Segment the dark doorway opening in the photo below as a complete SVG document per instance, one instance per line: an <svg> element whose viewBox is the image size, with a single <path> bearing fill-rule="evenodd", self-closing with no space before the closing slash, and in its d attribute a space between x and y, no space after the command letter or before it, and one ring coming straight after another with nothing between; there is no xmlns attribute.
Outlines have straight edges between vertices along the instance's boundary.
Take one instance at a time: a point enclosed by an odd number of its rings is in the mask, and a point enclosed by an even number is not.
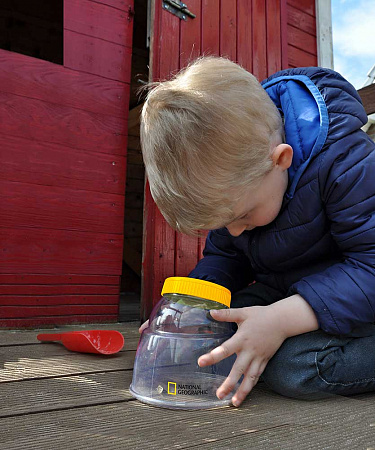
<svg viewBox="0 0 375 450"><path fill-rule="evenodd" d="M6 50L49 61L58 64L63 64L63 0L1 0L0 5L0 48Z"/></svg>

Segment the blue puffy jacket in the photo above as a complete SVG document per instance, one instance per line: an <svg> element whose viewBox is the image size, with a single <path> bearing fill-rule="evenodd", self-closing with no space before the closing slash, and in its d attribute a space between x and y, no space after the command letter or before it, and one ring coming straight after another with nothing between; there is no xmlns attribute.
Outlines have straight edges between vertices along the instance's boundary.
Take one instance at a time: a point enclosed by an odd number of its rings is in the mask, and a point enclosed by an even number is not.
<svg viewBox="0 0 375 450"><path fill-rule="evenodd" d="M266 80L262 84L284 118L286 141L294 150L293 162L289 170L289 184L279 216L270 225L243 232L239 237L232 237L226 228L211 231L208 236L203 258L189 276L216 282L236 292L255 280L284 292L286 296L298 293L310 304L317 316L320 328L332 334L346 334L359 324L375 322L375 145L360 128L366 123L367 117L356 90L339 74L331 70L319 68L299 68L278 72Z"/></svg>

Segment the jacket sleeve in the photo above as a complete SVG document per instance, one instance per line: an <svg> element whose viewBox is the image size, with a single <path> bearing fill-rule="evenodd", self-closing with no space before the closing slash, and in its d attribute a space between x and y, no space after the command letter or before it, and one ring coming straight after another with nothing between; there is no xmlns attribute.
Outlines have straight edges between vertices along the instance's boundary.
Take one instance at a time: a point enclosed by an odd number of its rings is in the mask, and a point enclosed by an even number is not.
<svg viewBox="0 0 375 450"><path fill-rule="evenodd" d="M298 293L309 303L316 313L321 329L331 334L348 334L354 327L375 321L375 160L375 150L373 142L364 135L362 131L357 131L357 145L353 145L353 138L339 141L328 150L320 168L319 178L322 200L328 221L327 226L342 255L342 262L333 265L322 272L305 277L290 287L289 294Z"/></svg>
<svg viewBox="0 0 375 450"><path fill-rule="evenodd" d="M203 257L189 275L189 277L201 279L219 284L227 288L233 293L247 286L253 279L253 275L250 262L247 256L238 248L234 244L233 240L239 238L233 238L225 228L210 231L207 237Z"/></svg>

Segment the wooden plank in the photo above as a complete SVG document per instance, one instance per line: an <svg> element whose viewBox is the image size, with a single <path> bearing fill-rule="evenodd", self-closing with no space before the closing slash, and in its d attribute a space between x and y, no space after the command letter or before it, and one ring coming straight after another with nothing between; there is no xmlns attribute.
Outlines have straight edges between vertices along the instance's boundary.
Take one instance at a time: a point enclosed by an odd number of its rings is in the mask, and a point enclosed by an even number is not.
<svg viewBox="0 0 375 450"><path fill-rule="evenodd" d="M201 24L202 29L201 34L202 38L201 47L201 51L202 55L214 55L219 56L220 52L220 0L202 0L202 26Z"/></svg>
<svg viewBox="0 0 375 450"><path fill-rule="evenodd" d="M64 30L64 66L71 69L101 76L110 79L120 81L126 83L130 83L131 67L131 48L120 45L100 39L80 34L73 31Z"/></svg>
<svg viewBox="0 0 375 450"><path fill-rule="evenodd" d="M240 409L227 407L210 410L191 411L160 409L142 404L137 401L122 401L110 404L51 411L47 414L40 412L31 416L24 415L2 418L2 425L7 431L3 438L4 445L11 450L27 448L28 443L32 442L35 448L50 448L52 442L54 449L65 449L68 443L70 448L141 449L145 448L156 449L164 448L245 449L253 448L261 450L283 448L293 449L308 448L312 441L315 448L353 448L353 442L360 448L372 448L373 433L372 426L372 405L363 405L358 401L335 398L327 402L303 402L284 398L276 395L264 395L264 391L260 390L252 396L253 400ZM76 390L82 391L84 384L78 384ZM147 422L147 434L143 431ZM54 430L48 434L46 430Z"/></svg>
<svg viewBox="0 0 375 450"><path fill-rule="evenodd" d="M127 12L114 8L99 2L95 2L87 0L64 0L64 30L75 31L75 32L98 38L124 46L132 48L133 24L133 20L128 20L128 16ZM132 7L133 2L128 0L127 4Z"/></svg>
<svg viewBox="0 0 375 450"><path fill-rule="evenodd" d="M66 376L59 378L25 381L18 383L16 390L12 383L2 384L3 399L0 414L1 418L58 410L93 405L105 404L122 401L130 400L134 400L128 389L124 387L130 385L132 378L132 370L123 370L114 372Z"/></svg>
<svg viewBox="0 0 375 450"><path fill-rule="evenodd" d="M96 114L73 108L58 105L42 101L0 92L0 102L3 106L0 110L0 122L2 126L2 134L14 136L51 143L60 144L70 147L97 153L102 153L122 155L126 155L126 142L127 124L125 120L105 115Z"/></svg>
<svg viewBox="0 0 375 450"><path fill-rule="evenodd" d="M122 82L106 79L96 75L79 72L50 62L17 53L0 50L0 91L57 104L81 109L95 113L111 115L122 118L126 117L129 100L129 85Z"/></svg>
<svg viewBox="0 0 375 450"><path fill-rule="evenodd" d="M46 296L55 295L59 296L76 294L95 295L99 295L103 294L110 295L115 295L119 294L119 289L118 285L71 285L67 284L59 285L50 285L52 284L43 285L7 284L0 284L0 295L6 295L17 296L21 295L38 296ZM3 304L3 298L0 298L0 304Z"/></svg>
<svg viewBox="0 0 375 450"><path fill-rule="evenodd" d="M0 274L0 284L35 285L54 285L58 284L60 285L64 284L73 285L77 284L80 285L118 285L119 281L119 276L82 275L68 274L55 274L51 275L37 274Z"/></svg>
<svg viewBox="0 0 375 450"><path fill-rule="evenodd" d="M282 66L281 59L282 52L281 35L281 17L280 2L267 2L266 5L267 31L267 77L280 70Z"/></svg>
<svg viewBox="0 0 375 450"><path fill-rule="evenodd" d="M154 255L153 259L154 263L153 271L155 272L155 278L152 291L152 296L154 304L160 299L160 294L165 278L174 275L175 245L175 232L166 222L157 207L155 208L154 223ZM165 10L161 10L161 26L160 30L161 34L159 38L162 43L160 50L160 73L152 78L168 79L179 70L180 31L180 19Z"/></svg>
<svg viewBox="0 0 375 450"><path fill-rule="evenodd" d="M311 34L312 36L316 36L316 21L314 17L303 12L289 5L287 9L287 22L288 24L305 31L307 33Z"/></svg>
<svg viewBox="0 0 375 450"><path fill-rule="evenodd" d="M360 95L363 105L367 114L371 114L375 113L375 84L374 84L367 86L358 90L358 94Z"/></svg>
<svg viewBox="0 0 375 450"><path fill-rule="evenodd" d="M294 47L294 46L289 45L288 48L288 63L293 66L296 67L303 67L316 66L317 64L317 57Z"/></svg>
<svg viewBox="0 0 375 450"><path fill-rule="evenodd" d="M118 314L112 315L107 314L107 315L100 314L92 315L85 314L83 315L74 316L70 315L50 317L46 316L30 318L16 319L0 319L0 328L7 329L11 329L32 328L32 329L50 326L53 327L60 325L73 324L93 324L97 323L101 324L106 323L115 323L118 319Z"/></svg>
<svg viewBox="0 0 375 450"><path fill-rule="evenodd" d="M252 8L252 0L237 0L237 62L248 71L252 74Z"/></svg>
<svg viewBox="0 0 375 450"><path fill-rule="evenodd" d="M91 191L123 195L125 190L126 157L117 155L109 155L101 153L92 153L69 147L51 143L46 143L14 136L0 134L0 177L4 180L50 186L63 187Z"/></svg>
<svg viewBox="0 0 375 450"><path fill-rule="evenodd" d="M112 305L101 304L99 305L77 305L71 304L68 308L64 305L50 306L39 306L41 307L27 306L23 305L21 309L19 306L1 306L1 314L2 320L7 319L17 319L41 317L45 316L54 317L70 315L74 316L83 315L93 315L97 314L110 315L117 315L118 311L118 304Z"/></svg>
<svg viewBox="0 0 375 450"><path fill-rule="evenodd" d="M132 369L135 355L135 351L129 351L108 357L104 357L100 355L67 352L67 354L58 356L28 358L27 349L24 347L24 357L18 357L13 360L8 357L5 366L0 371L0 384L24 380L42 379L66 375L81 375L87 373L97 373L122 370L127 369Z"/></svg>
<svg viewBox="0 0 375 450"><path fill-rule="evenodd" d="M201 0L194 0L188 4L190 9L196 14L196 19L181 22L180 53L180 60L179 64L181 68L187 65L192 60L199 56L201 51L200 45L202 40L201 29L201 14L202 4ZM197 238L186 236L180 233L176 233L175 254L175 276L186 276L196 264L198 260L197 248L198 244Z"/></svg>
<svg viewBox="0 0 375 450"><path fill-rule="evenodd" d="M198 261L198 237L187 236L180 233L176 233L176 247L175 276L187 276L190 272L196 265Z"/></svg>
<svg viewBox="0 0 375 450"><path fill-rule="evenodd" d="M280 18L281 24L280 22L281 44L281 65L282 69L286 69L290 67L288 59L288 44L287 23L288 11L290 7L287 3L287 0L280 0Z"/></svg>
<svg viewBox="0 0 375 450"><path fill-rule="evenodd" d="M180 19L178 17L163 9L161 12L161 32L160 41L162 44L160 48L160 72L158 75L162 80L170 79L172 75L178 72L179 66L180 31Z"/></svg>
<svg viewBox="0 0 375 450"><path fill-rule="evenodd" d="M201 0L190 0L188 6L190 11L191 11L196 15L195 19L188 18L188 21L181 21L180 55L179 67L182 68L195 59L201 54L201 47L200 49L201 41Z"/></svg>
<svg viewBox="0 0 375 450"><path fill-rule="evenodd" d="M110 275L121 275L123 237L120 235L60 230L22 229L0 228L0 272L14 274L35 273L45 274L64 273L91 274Z"/></svg>
<svg viewBox="0 0 375 450"><path fill-rule="evenodd" d="M253 0L252 6L253 16L253 75L260 81L267 77L267 39L266 16L266 5L265 0Z"/></svg>
<svg viewBox="0 0 375 450"><path fill-rule="evenodd" d="M95 0L96 2L113 7L114 8L120 9L120 10L128 12L129 6L133 4L133 0Z"/></svg>
<svg viewBox="0 0 375 450"><path fill-rule="evenodd" d="M161 292L165 279L175 275L175 236L176 232L165 222L158 208L156 208L154 219L155 236L154 239L154 265L153 269L155 276L152 292L153 304L154 305L161 299Z"/></svg>
<svg viewBox="0 0 375 450"><path fill-rule="evenodd" d="M289 6L293 6L292 7L312 16L315 17L315 0L287 0Z"/></svg>
<svg viewBox="0 0 375 450"><path fill-rule="evenodd" d="M124 196L113 194L95 192L64 188L6 181L0 181L0 209L2 217L0 227L7 228L43 228L65 230L86 231L110 234L122 234L123 230L124 210Z"/></svg>
<svg viewBox="0 0 375 450"><path fill-rule="evenodd" d="M289 44L315 56L317 55L317 42L316 37L309 34L300 29L293 27L295 26L288 25L287 30L288 36L288 40Z"/></svg>
<svg viewBox="0 0 375 450"><path fill-rule="evenodd" d="M233 61L237 61L237 50L236 46L237 36L237 0L226 0L220 3L220 55L228 58Z"/></svg>
<svg viewBox="0 0 375 450"><path fill-rule="evenodd" d="M119 299L119 289L116 285L112 289L113 294L101 293L102 289L98 289L102 286L92 286L93 289L89 289L90 293L74 294L74 289L71 290L73 294L58 293L57 295L47 294L44 292L41 294L29 294L25 295L15 292L19 286L6 286L2 285L0 289L3 290L6 288L14 291L14 293L0 296L0 306L12 306L21 308L31 306L47 306L58 305L62 306L73 305L93 305L97 304L102 305L118 305ZM66 313L70 312L70 308L66 308ZM56 290L57 291L64 286L57 287ZM25 286L26 289L29 286ZM66 289L60 289L64 291Z"/></svg>

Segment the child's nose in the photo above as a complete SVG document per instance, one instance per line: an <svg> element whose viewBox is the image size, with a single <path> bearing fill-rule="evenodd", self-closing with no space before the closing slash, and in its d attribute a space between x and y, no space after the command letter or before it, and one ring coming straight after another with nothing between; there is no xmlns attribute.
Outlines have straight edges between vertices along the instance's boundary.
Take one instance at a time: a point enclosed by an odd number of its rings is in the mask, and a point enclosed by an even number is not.
<svg viewBox="0 0 375 450"><path fill-rule="evenodd" d="M227 228L230 234L234 237L236 237L242 234L243 230L244 232L246 228L246 225L242 225L230 224L225 228Z"/></svg>

